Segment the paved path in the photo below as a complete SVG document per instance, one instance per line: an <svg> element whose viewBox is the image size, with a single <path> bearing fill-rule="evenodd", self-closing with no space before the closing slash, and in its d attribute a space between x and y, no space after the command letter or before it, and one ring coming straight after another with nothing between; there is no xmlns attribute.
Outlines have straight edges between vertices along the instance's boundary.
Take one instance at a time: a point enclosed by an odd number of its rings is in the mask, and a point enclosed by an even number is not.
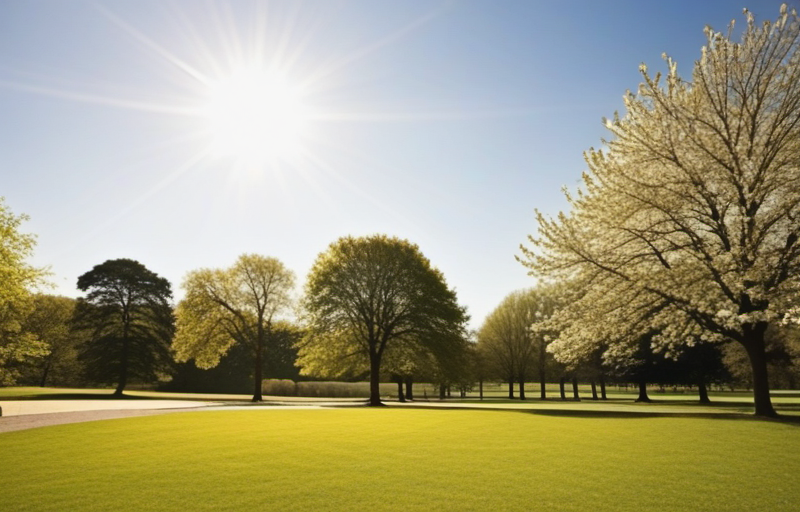
<svg viewBox="0 0 800 512"><path fill-rule="evenodd" d="M310 401L277 400L255 404L228 403L208 401L168 400L142 399L144 400L128 399L120 400L104 399L102 400L12 400L0 401L2 412L0 419L0 433L61 424L179 412L198 411L272 409L318 409L331 407L358 406L363 405L364 400L346 400L326 399Z"/></svg>
<svg viewBox="0 0 800 512"><path fill-rule="evenodd" d="M0 433L59 424L150 415L220 406L220 403L176 400L127 400L26 400L0 401L2 412L0 419Z"/></svg>

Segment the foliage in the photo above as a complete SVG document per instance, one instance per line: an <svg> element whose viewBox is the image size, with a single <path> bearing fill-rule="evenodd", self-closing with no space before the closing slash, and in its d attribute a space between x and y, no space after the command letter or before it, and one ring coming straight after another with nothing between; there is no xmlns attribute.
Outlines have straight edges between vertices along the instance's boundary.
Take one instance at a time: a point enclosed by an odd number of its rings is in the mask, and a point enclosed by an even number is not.
<svg viewBox="0 0 800 512"><path fill-rule="evenodd" d="M47 355L47 346L35 338L22 332L22 322L31 309L32 305L31 289L42 282L45 272L30 265L25 261L32 255L35 244L35 236L19 232L20 225L29 218L25 215L15 215L5 204L4 198L0 197L0 385L12 385L19 376L19 365L31 362Z"/></svg>
<svg viewBox="0 0 800 512"><path fill-rule="evenodd" d="M205 369L198 368L194 362L177 363L171 380L162 386L163 390L203 393L251 393L254 379L253 352L246 344L233 344L214 367ZM294 364L298 354L293 345L302 337L302 331L295 326L283 321L276 321L273 325L265 344L264 352L269 356L262 359L262 374L265 379L273 378L280 379L298 379L300 370Z"/></svg>
<svg viewBox="0 0 800 512"><path fill-rule="evenodd" d="M190 272L183 283L186 295L176 308L177 330L172 346L176 361L183 362L193 359L198 368L210 368L216 366L233 344L242 344L250 350L253 364L254 401L261 400L261 385L263 370L264 350L270 337L275 335L273 323L278 315L288 309L291 304L290 294L294 284L294 274L275 258L246 254L239 257L236 263L228 269L201 269Z"/></svg>
<svg viewBox="0 0 800 512"><path fill-rule="evenodd" d="M75 312L75 325L88 338L81 348L79 358L86 366L87 377L90 381L117 385L115 394L122 394L129 380L154 381L171 366L168 346L174 330L174 323L171 304L172 293L170 283L137 261L128 259L117 259L104 262L79 277L77 287L87 295L77 301Z"/></svg>
<svg viewBox="0 0 800 512"><path fill-rule="evenodd" d="M644 81L637 92L625 95L626 115L606 122L613 137L603 150L590 150L586 155L589 170L577 195L567 195L573 211L553 219L538 213L539 235L530 239L535 248L523 248L524 262L535 274L576 282L573 300L557 315L561 333L553 349L560 354L592 350L596 343L612 343L657 331L652 343L669 353L676 346L703 341L735 340L746 349L752 366L757 414L774 415L768 388L763 335L768 325L796 312L800 280L800 194L800 58L800 25L796 13L783 6L777 22L757 24L750 12L741 42L707 28L708 41L689 81L678 76L676 63L667 57L668 74L651 76L642 65Z"/></svg>
<svg viewBox="0 0 800 512"><path fill-rule="evenodd" d="M479 349L493 376L507 379L509 383L509 397L513 397L512 385L515 381L520 383L520 399L525 398L523 385L536 368L541 377L546 371L549 359L545 350L551 338L551 334L543 329L535 329L536 324L541 324L553 314L556 305L553 287L541 287L517 291L510 294L488 315L477 334Z"/></svg>
<svg viewBox="0 0 800 512"><path fill-rule="evenodd" d="M78 359L78 347L84 340L80 331L72 328L76 299L45 294L34 294L33 299L33 308L22 323L22 331L45 344L49 352L46 356L36 360L25 369L23 380L29 384L43 386L51 385L62 386L74 386L83 384L81 377L85 370Z"/></svg>
<svg viewBox="0 0 800 512"><path fill-rule="evenodd" d="M800 434L795 426L780 423L713 418L620 418L618 413L592 419L502 411L340 408L319 410L241 410L190 412L66 425L0 434L0 467L15 469L3 472L4 485L14 490L14 499L4 502L4 511L175 511L310 510L343 511L522 511L707 512L741 510L756 512L794 510L799 492L791 477L800 471Z"/></svg>
<svg viewBox="0 0 800 512"><path fill-rule="evenodd" d="M458 305L455 292L447 287L444 277L421 253L417 246L407 241L380 235L361 238L344 237L331 244L326 252L319 255L308 277L303 304L307 317L308 333L300 347L298 363L305 375L337 377L369 370L371 386L370 402L374 405L380 404L379 375L384 353L391 349L398 360L409 357L398 354L402 350L410 350L414 355L427 351L439 361L447 361L465 348L465 325L468 318L465 309Z"/></svg>

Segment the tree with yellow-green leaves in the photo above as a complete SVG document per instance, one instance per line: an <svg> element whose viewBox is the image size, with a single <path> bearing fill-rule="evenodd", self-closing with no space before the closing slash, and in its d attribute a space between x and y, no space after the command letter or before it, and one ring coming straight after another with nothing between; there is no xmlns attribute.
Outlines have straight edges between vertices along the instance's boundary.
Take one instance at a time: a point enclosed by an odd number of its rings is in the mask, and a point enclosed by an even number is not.
<svg viewBox="0 0 800 512"><path fill-rule="evenodd" d="M0 385L12 385L18 376L14 365L44 356L48 353L47 346L29 333L23 333L22 322L33 307L31 289L41 282L45 272L28 264L26 260L32 255L36 237L30 234L21 233L19 229L22 223L29 218L24 215L15 215L6 205L4 199L0 197Z"/></svg>
<svg viewBox="0 0 800 512"><path fill-rule="evenodd" d="M732 40L733 23L726 35L706 28L707 42L689 80L681 77L673 60L667 58L667 75L652 75L642 66L643 81L637 92L625 95L626 114L607 121L611 136L602 150L590 150L585 154L589 169L577 194L570 194L571 212L551 218L538 214L538 235L530 237L533 247L523 247L523 262L535 275L574 284L575 294L553 317L558 338L550 347L559 360L576 359L605 343L610 350L654 332L650 345L669 354L701 342L721 343L730 340L743 346L751 366L756 415L775 416L770 397L764 335L771 324L798 319L800 286L800 18L783 4L777 21L759 23L746 11L746 26L739 41Z"/></svg>
<svg viewBox="0 0 800 512"><path fill-rule="evenodd" d="M298 364L303 374L320 376L341 374L351 369L368 369L370 377L370 405L381 405L379 389L381 364L391 354L409 359L409 352L429 353L440 362L451 359L466 350L466 310L457 303L455 292L448 287L443 276L422 254L417 246L405 240L381 235L364 237L344 237L331 244L326 251L318 256L308 276L303 303L307 324L306 335L299 348Z"/></svg>
<svg viewBox="0 0 800 512"><path fill-rule="evenodd" d="M264 356L268 338L274 334L276 320L291 307L291 294L294 284L294 274L277 259L253 254L241 255L232 267L225 269L200 269L190 272L182 285L187 295L176 307L176 321L177 329L172 348L176 361L183 362L193 359L198 368L211 368L217 365L224 354L235 344L242 344L248 347L252 353L254 365L254 386L253 401L262 401L261 388Z"/></svg>

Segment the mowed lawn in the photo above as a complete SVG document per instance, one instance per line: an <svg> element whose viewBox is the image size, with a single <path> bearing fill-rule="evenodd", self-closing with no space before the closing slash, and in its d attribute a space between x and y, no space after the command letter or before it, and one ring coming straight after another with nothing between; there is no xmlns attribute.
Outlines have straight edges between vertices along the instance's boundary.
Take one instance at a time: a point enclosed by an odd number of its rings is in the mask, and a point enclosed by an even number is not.
<svg viewBox="0 0 800 512"><path fill-rule="evenodd" d="M491 410L429 410L390 407L306 410L245 410L190 412L57 426L0 434L0 478L4 490L1 509L5 511L417 511L781 511L800 510L800 426L751 419L574 417Z"/></svg>

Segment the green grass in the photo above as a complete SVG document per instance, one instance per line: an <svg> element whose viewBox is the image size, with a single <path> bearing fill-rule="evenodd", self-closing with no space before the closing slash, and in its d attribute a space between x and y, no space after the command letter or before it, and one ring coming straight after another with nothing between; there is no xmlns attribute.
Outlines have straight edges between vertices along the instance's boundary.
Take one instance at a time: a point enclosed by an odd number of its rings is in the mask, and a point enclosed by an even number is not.
<svg viewBox="0 0 800 512"><path fill-rule="evenodd" d="M0 434L0 480L6 490L3 511L152 511L256 510L261 511L557 511L771 511L796 510L800 494L800 428L793 424L749 419L664 417L618 418L599 414L591 418L490 410L442 410L389 407L376 409L268 410L192 412L58 426Z"/></svg>

